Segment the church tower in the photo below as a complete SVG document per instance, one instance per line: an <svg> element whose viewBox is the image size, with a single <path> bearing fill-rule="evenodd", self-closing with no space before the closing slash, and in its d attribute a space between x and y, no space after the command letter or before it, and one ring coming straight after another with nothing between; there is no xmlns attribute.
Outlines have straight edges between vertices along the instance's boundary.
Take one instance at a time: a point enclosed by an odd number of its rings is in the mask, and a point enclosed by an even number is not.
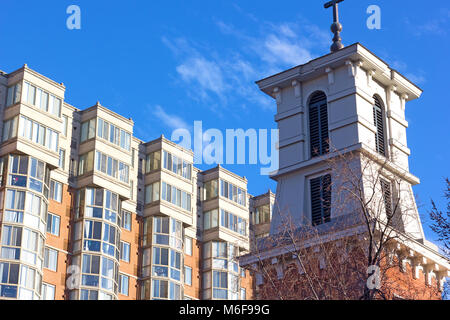
<svg viewBox="0 0 450 320"><path fill-rule="evenodd" d="M409 173L408 159L411 151L407 148L406 130L409 124L405 119L405 107L407 102L419 98L423 91L359 43L357 43L281 73L259 81L258 85L263 92L275 97L277 105L277 113L275 117L280 132L279 151L279 170L271 177L278 182L277 193L277 201L272 228L272 233L276 229L280 210L289 210L297 221L307 221L303 215L311 215L310 182L328 170L325 158L336 150L344 152L361 150L371 155L380 163L386 162L393 175L400 173L408 188L419 183L419 179ZM407 224L411 228L406 231L413 234L416 240L424 237L418 214L415 225ZM331 209L330 220L340 214Z"/></svg>
<svg viewBox="0 0 450 320"><path fill-rule="evenodd" d="M275 117L279 130L279 170L272 174L271 178L277 181L276 201L271 226L271 236L276 235L285 223L284 217L288 216L299 226L326 226L351 215L353 209L335 205L339 197L337 189L340 184L335 178L342 179L339 172L334 172L329 163L335 157L348 153L364 154L378 168L382 167L383 177L379 177L379 187L374 196L384 200L386 216L394 210L400 211L399 219L396 223L402 236L411 240L407 246L402 245L400 251L408 251L411 264L416 272L423 270L428 281L433 276L442 283L450 268L448 261L439 254L436 246L425 239L418 211L414 199L412 187L421 181L409 172L409 162L410 150L407 145L406 131L408 124L405 118L405 109L408 102L419 98L422 93L421 89L361 44L357 43L344 47L339 34L342 28L338 18L337 5L341 0L326 3L325 8L333 6L334 20L331 29L334 35L330 53L257 82L259 89L276 100L277 110ZM245 265L257 261L255 257L245 257L242 261ZM399 206L394 209L390 199L396 195ZM276 264L277 258L267 253L266 258L275 259L269 263ZM408 207L408 215L401 211ZM357 166L364 166L359 161Z"/></svg>

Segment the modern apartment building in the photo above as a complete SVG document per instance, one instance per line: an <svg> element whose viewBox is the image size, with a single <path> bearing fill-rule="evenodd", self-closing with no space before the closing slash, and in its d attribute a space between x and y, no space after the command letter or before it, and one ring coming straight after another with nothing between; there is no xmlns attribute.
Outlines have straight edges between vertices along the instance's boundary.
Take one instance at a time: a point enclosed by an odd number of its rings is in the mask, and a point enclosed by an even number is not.
<svg viewBox="0 0 450 320"><path fill-rule="evenodd" d="M253 277L238 265L236 257L249 252L252 238L268 234L274 198L272 192L256 197L250 196L247 191L247 180L219 166L204 172L193 166L193 153L162 137L146 143L133 136L133 121L97 104L82 111L64 101L66 87L24 66L11 73L0 72L0 120L2 136L0 148L0 299L73 299L77 300L194 299L252 299Z"/></svg>

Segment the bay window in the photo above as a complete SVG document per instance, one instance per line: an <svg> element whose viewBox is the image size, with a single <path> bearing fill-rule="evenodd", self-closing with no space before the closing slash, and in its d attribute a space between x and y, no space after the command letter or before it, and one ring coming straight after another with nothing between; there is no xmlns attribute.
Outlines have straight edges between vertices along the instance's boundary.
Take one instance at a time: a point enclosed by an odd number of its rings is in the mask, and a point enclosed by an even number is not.
<svg viewBox="0 0 450 320"><path fill-rule="evenodd" d="M96 151L95 156L95 170L102 172L125 183L129 183L129 166L113 158L102 153L103 152Z"/></svg>
<svg viewBox="0 0 450 320"><path fill-rule="evenodd" d="M16 137L17 135L18 122L18 118L17 116L13 118L5 121L3 123L3 129L2 142L9 140Z"/></svg>
<svg viewBox="0 0 450 320"><path fill-rule="evenodd" d="M220 195L239 204L240 205L245 206L246 204L246 191L226 181L221 179L220 182Z"/></svg>
<svg viewBox="0 0 450 320"><path fill-rule="evenodd" d="M218 196L218 180L210 180L212 181L207 181L204 186L205 192L205 201L208 200L209 200Z"/></svg>
<svg viewBox="0 0 450 320"><path fill-rule="evenodd" d="M82 123L81 128L81 143L87 140L91 139L95 137L95 131L96 119L94 118L92 119L91 119Z"/></svg>
<svg viewBox="0 0 450 320"><path fill-rule="evenodd" d="M61 108L62 100L27 82L25 82L24 86L23 97L23 101L55 116L60 117Z"/></svg>
<svg viewBox="0 0 450 320"><path fill-rule="evenodd" d="M186 179L191 180L192 176L192 164L164 150L163 153L163 167L168 170Z"/></svg>
<svg viewBox="0 0 450 320"><path fill-rule="evenodd" d="M164 182L162 182L162 191L161 189L162 197L161 195L162 200L164 200L184 209L184 210L191 211L191 194L188 193L168 184Z"/></svg>
<svg viewBox="0 0 450 320"><path fill-rule="evenodd" d="M160 190L160 184L159 182L155 182L155 183L145 186L145 204L149 204L159 200Z"/></svg>
<svg viewBox="0 0 450 320"><path fill-rule="evenodd" d="M119 128L116 126L106 121L101 118L98 118L97 136L110 142L130 152L131 144L131 134L124 130Z"/></svg>
<svg viewBox="0 0 450 320"><path fill-rule="evenodd" d="M21 83L18 83L8 88L7 96L7 100L6 107L8 107L19 102L21 97L22 86Z"/></svg>
<svg viewBox="0 0 450 320"><path fill-rule="evenodd" d="M20 116L19 125L19 136L38 144L44 146L54 152L58 152L59 134L55 131L40 124L24 116Z"/></svg>
<svg viewBox="0 0 450 320"><path fill-rule="evenodd" d="M218 227L218 209L214 209L216 210L209 211L204 213L204 230L207 230Z"/></svg>
<svg viewBox="0 0 450 320"><path fill-rule="evenodd" d="M161 151L157 151L151 153L146 156L146 168L145 172L148 173L149 173L153 171L158 170L161 168Z"/></svg>

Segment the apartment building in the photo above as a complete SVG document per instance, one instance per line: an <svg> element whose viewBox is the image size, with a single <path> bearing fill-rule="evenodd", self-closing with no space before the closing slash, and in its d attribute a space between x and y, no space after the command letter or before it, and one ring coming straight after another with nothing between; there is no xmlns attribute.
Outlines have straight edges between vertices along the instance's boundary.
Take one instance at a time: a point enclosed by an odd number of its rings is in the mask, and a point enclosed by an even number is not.
<svg viewBox="0 0 450 320"><path fill-rule="evenodd" d="M251 238L267 233L274 197L270 191L264 195L253 197L247 193L247 180L219 166L203 172L194 166L193 153L162 137L146 143L133 136L133 121L115 113L98 103L82 111L64 101L66 87L25 66L11 73L0 72L0 120L2 136L0 151L1 188L0 195L0 299L93 300L206 299L251 299L253 295L253 276L239 266L236 258L250 251Z"/></svg>

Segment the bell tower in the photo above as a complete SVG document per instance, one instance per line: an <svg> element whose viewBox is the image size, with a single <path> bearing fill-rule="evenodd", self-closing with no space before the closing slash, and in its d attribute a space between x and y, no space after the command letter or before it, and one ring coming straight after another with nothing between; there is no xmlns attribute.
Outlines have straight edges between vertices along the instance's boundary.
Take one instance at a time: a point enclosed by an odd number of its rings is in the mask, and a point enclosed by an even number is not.
<svg viewBox="0 0 450 320"><path fill-rule="evenodd" d="M321 200L331 202L330 208L326 210L315 205L314 188L323 189L329 182L327 159L332 156L333 151L344 152L354 151L367 153L375 162L384 163L389 174L396 176L401 175L401 182L409 194L406 200L412 207L414 212L404 231L415 239L425 241L420 219L415 205L411 186L418 184L420 180L410 173L408 161L410 151L407 146L406 131L408 124L405 118L405 109L407 102L418 98L422 95L422 90L361 44L357 43L344 47L341 42L340 32L343 28L338 19L337 4L343 0L335 0L325 4L326 8L334 6L334 21L331 27L334 37L330 53L280 73L258 81L257 84L262 91L276 100L277 110L275 117L279 130L279 170L270 177L278 182L276 201L270 233L275 233L281 222L281 215L289 214L298 224L319 224L329 222L347 213L333 207L332 195L317 193Z"/></svg>
<svg viewBox="0 0 450 320"><path fill-rule="evenodd" d="M357 43L345 47L341 41L342 26L339 21L337 5L344 0L332 0L324 8L333 7L333 22L331 29L334 35L330 53L257 82L260 89L276 101L277 111L275 117L279 130L279 169L270 176L278 183L269 236L258 242L253 253L240 258L240 266L249 266L255 271L257 291L263 296L273 298L283 294L304 297L303 287L293 293L289 290L281 294L284 287L289 288L308 272L317 278L324 277L325 283L334 279L313 271L318 262L321 270L330 265L340 266L347 264L332 258L324 252L328 243L343 247L342 255L346 255L355 243L344 243L340 240L351 238L360 240L366 255L363 260L369 262L367 274L371 273L370 268L381 265L381 254L386 254L388 267L396 260L393 273L385 277L390 298L401 297L427 299L428 296L438 298L439 294L432 287L436 282L441 290L450 269L448 259L441 255L437 246L426 240L424 234L412 189L420 180L409 172L409 149L407 145L405 110L407 102L421 97L422 90L361 44ZM357 297L370 298L374 288L361 282L362 292L352 291ZM273 282L267 280L267 269L276 271L277 282L284 283L273 292ZM418 293L411 289L410 284L417 285ZM296 266L298 274L292 272L291 266ZM404 288L399 284L407 282Z"/></svg>

